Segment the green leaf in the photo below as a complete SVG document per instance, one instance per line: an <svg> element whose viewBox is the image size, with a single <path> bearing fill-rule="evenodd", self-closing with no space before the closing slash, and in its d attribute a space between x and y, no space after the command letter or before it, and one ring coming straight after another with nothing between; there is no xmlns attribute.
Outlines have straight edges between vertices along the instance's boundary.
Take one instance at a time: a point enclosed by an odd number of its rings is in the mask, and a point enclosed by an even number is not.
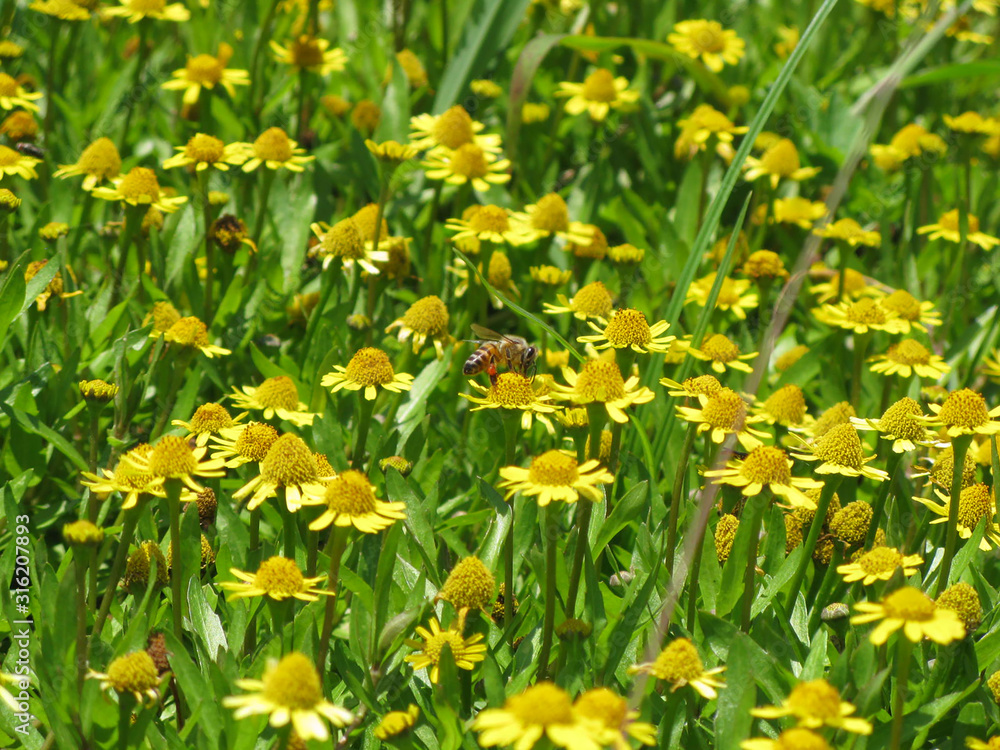
<svg viewBox="0 0 1000 750"><path fill-rule="evenodd" d="M528 42L522 49L512 75L509 91L509 101L506 128L507 154L517 167L517 149L522 122L521 118L523 106L531 87L532 80L539 66L549 51L564 37L560 34L542 34Z"/></svg>
<svg viewBox="0 0 1000 750"><path fill-rule="evenodd" d="M632 487L614 506L610 514L604 522L594 544L591 549L593 554L598 555L611 541L615 536L631 522L644 516L638 512L648 504L649 494L649 484L646 480ZM600 505L595 509L600 512Z"/></svg>
<svg viewBox="0 0 1000 750"><path fill-rule="evenodd" d="M719 693L715 724L716 747L722 750L729 748L738 749L740 741L748 736L754 719L749 712L756 704L757 689L755 680L746 678L754 674L751 656L751 649L760 649L744 633L738 633L734 637L729 649L726 661L727 672L731 675L740 675L739 679L729 679Z"/></svg>
<svg viewBox="0 0 1000 750"><path fill-rule="evenodd" d="M926 69L904 78L899 85L899 89L904 89L956 81L980 80L986 77L1000 75L1000 62L993 60L981 60L972 62L950 64Z"/></svg>

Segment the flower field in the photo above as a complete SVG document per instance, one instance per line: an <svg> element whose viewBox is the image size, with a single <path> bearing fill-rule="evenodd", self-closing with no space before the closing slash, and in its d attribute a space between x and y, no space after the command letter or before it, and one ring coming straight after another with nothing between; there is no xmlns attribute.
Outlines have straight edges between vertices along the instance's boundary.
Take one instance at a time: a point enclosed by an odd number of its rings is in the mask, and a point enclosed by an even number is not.
<svg viewBox="0 0 1000 750"><path fill-rule="evenodd" d="M1000 455L999 0L818 0L808 3L540 0L7 0L0 9L0 567L0 747L91 749L507 748L955 749L1000 750Z"/></svg>

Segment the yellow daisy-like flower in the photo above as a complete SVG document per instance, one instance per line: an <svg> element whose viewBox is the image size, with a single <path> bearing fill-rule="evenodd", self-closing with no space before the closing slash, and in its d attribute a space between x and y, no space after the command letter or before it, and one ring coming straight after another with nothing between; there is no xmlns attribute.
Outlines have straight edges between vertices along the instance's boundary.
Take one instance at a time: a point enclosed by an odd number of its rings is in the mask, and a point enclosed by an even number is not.
<svg viewBox="0 0 1000 750"><path fill-rule="evenodd" d="M725 29L716 21L699 19L683 21L675 24L673 33L669 34L667 40L677 51L694 59L701 59L708 69L717 73L721 71L725 64L736 65L745 53L745 43L733 30Z"/></svg>
<svg viewBox="0 0 1000 750"><path fill-rule="evenodd" d="M788 139L781 139L765 151L760 158L748 157L746 161L746 170L745 178L749 181L754 181L763 176L768 176L772 189L776 189L779 181L783 178L799 181L813 177L821 171L819 167L801 167L799 155L794 143Z"/></svg>
<svg viewBox="0 0 1000 750"><path fill-rule="evenodd" d="M752 372L753 368L745 361L754 358L758 355L757 351L741 355L737 345L721 333L706 337L699 349L691 346L690 342L685 342L685 351L691 356L697 359L710 362L712 370L722 375L728 368L745 372Z"/></svg>
<svg viewBox="0 0 1000 750"><path fill-rule="evenodd" d="M921 301L905 290L900 289L892 292L881 300L883 308L895 313L906 326L902 333L909 334L911 328L915 328L923 332L927 332L927 327L941 325L941 313L935 310L933 301Z"/></svg>
<svg viewBox="0 0 1000 750"><path fill-rule="evenodd" d="M185 146L175 147L177 154L163 162L163 168L168 169L183 166L193 166L197 173L212 167L221 171L227 171L230 165L242 165L248 157L247 151L243 145L238 143L226 144L220 139L203 133L199 133L192 137Z"/></svg>
<svg viewBox="0 0 1000 750"><path fill-rule="evenodd" d="M477 556L469 556L459 561L451 571L435 598L449 602L458 612L463 609L480 610L485 608L495 601L496 584L495 577Z"/></svg>
<svg viewBox="0 0 1000 750"><path fill-rule="evenodd" d="M570 221L568 207L564 199L556 193L549 193L538 200L536 204L527 205L523 212L514 212L510 218L520 224L524 231L533 241L554 235L569 243L582 246L589 246L594 240L595 228L577 221Z"/></svg>
<svg viewBox="0 0 1000 750"><path fill-rule="evenodd" d="M347 60L346 54L339 48L329 49L330 41L326 39L304 34L291 41L284 47L272 39L269 43L271 49L278 61L300 70L308 70L323 75L344 70Z"/></svg>
<svg viewBox="0 0 1000 750"><path fill-rule="evenodd" d="M710 375L688 377L682 384L668 378L661 378L659 383L669 389L668 394L672 396L685 397L697 397L703 395L707 396L719 392L723 387L716 377Z"/></svg>
<svg viewBox="0 0 1000 750"><path fill-rule="evenodd" d="M598 485L613 482L615 477L600 465L598 460L592 459L581 464L567 451L551 450L533 458L530 467L526 469L515 466L509 466L499 469L502 480L498 486L507 489L508 499L517 492L536 497L539 506L543 507L554 501L575 502L582 496L596 503L604 498Z"/></svg>
<svg viewBox="0 0 1000 750"><path fill-rule="evenodd" d="M746 294L752 283L749 279L734 279L725 277L715 303L716 308L725 311L732 311L738 319L745 320L747 316L746 311L756 308L758 304L758 295L754 293ZM703 307L707 304L710 293L717 276L717 272L712 272L704 277L693 282L688 288L685 304L694 302Z"/></svg>
<svg viewBox="0 0 1000 750"><path fill-rule="evenodd" d="M235 386L229 397L239 409L262 411L265 419L279 418L290 422L299 427L312 424L315 414L307 411L307 406L299 400L297 388L289 376L277 376L267 379L257 387L245 386L238 390Z"/></svg>
<svg viewBox="0 0 1000 750"><path fill-rule="evenodd" d="M908 159L927 154L936 156L944 154L947 149L947 145L942 138L926 130L923 126L916 123L912 123L905 126L894 135L888 144L872 144L870 151L876 165L887 171L892 171L902 166Z"/></svg>
<svg viewBox="0 0 1000 750"><path fill-rule="evenodd" d="M996 514L996 501L990 487L982 482L962 488L958 502L958 512L957 529L961 539L969 539L980 522L985 518L986 526L984 535L979 548L986 552L993 547L1000 547L1000 526L993 521ZM942 524L948 521L952 499L948 494L943 493L935 488L935 493L943 502L935 503L932 499L917 497L913 498L933 512L937 517L930 521L931 524Z"/></svg>
<svg viewBox="0 0 1000 750"><path fill-rule="evenodd" d="M887 581L891 579L897 570L902 570L904 577L909 577L918 572L918 566L922 565L924 561L919 555L904 555L895 548L881 546L864 553L851 563L837 566L837 570L843 577L845 582L850 583L861 581L866 587L877 581Z"/></svg>
<svg viewBox="0 0 1000 750"><path fill-rule="evenodd" d="M222 431L219 436L212 436L213 447L219 449L212 453L212 458L223 459L227 468L235 468L247 463L259 463L263 461L271 447L279 436L277 430L269 424L257 422L251 422L246 425L239 425Z"/></svg>
<svg viewBox="0 0 1000 750"><path fill-rule="evenodd" d="M949 436L954 436L973 434L991 435L1000 433L1000 421L996 421L994 417L1000 416L1000 406L989 409L984 398L979 392L966 388L950 392L943 404L929 404L930 411L934 412L933 416L917 417L931 426L945 428Z"/></svg>
<svg viewBox="0 0 1000 750"><path fill-rule="evenodd" d="M994 349L990 355L984 357L981 367L984 375L996 382L1000 382L1000 349Z"/></svg>
<svg viewBox="0 0 1000 750"><path fill-rule="evenodd" d="M165 194L160 187L155 172L151 169L140 167L134 167L125 175L111 178L112 187L99 186L92 189L91 194L95 197L110 201L121 201L129 205L152 207L164 213L173 213L189 199L185 196L177 196L171 197ZM0 153L0 164L2 164L2 153Z"/></svg>
<svg viewBox="0 0 1000 750"><path fill-rule="evenodd" d="M82 184L83 190L90 191L101 181L110 180L119 176L122 162L118 151L113 141L106 137L100 137L87 146L81 154L77 163L69 165L61 165L52 176L63 179L71 176L86 175Z"/></svg>
<svg viewBox="0 0 1000 750"><path fill-rule="evenodd" d="M965 637L966 630L958 616L953 610L936 607L934 601L917 588L903 587L887 595L880 603L860 602L854 605L856 610L862 613L851 617L851 624L862 624L881 621L869 636L870 641L877 646L884 644L890 634L901 628L906 638L914 643L926 638L940 644L946 644Z"/></svg>
<svg viewBox="0 0 1000 750"><path fill-rule="evenodd" d="M564 270L552 265L543 265L529 267L529 274L532 279L542 284L553 286L560 286L566 284L571 280L573 275L571 269Z"/></svg>
<svg viewBox="0 0 1000 750"><path fill-rule="evenodd" d="M160 697L159 688L160 677L154 661L147 651L141 650L126 654L113 660L109 665L106 673L88 670L86 678L101 680L101 690L111 689L120 694L131 693L140 704L145 705L147 701L151 704L156 702Z"/></svg>
<svg viewBox="0 0 1000 750"><path fill-rule="evenodd" d="M234 426L243 427L239 423L247 414L239 414L234 420L224 407L216 403L206 403L196 409L189 423L182 420L173 420L172 424L186 429L188 433L187 438L195 438L197 446L205 446L208 442L210 437Z"/></svg>
<svg viewBox="0 0 1000 750"><path fill-rule="evenodd" d="M353 217L347 217L331 226L323 222L314 222L309 226L319 242L309 250L310 257L321 258L324 270L337 258L341 258L343 270L350 271L356 262L367 273L377 275L382 273L377 263L388 263L390 256L386 250L373 249L374 235L367 237L358 223ZM380 235L378 246L386 246L388 238Z"/></svg>
<svg viewBox="0 0 1000 750"><path fill-rule="evenodd" d="M971 750L1000 750L1000 735L991 737L988 741L984 741L971 737L967 737L965 743L967 748Z"/></svg>
<svg viewBox="0 0 1000 750"><path fill-rule="evenodd" d="M444 631L436 618L431 618L428 629L418 625L416 632L422 641L407 640L407 645L418 650L417 653L407 655L403 660L413 665L414 670L429 668L429 677L431 682L437 684L439 677L439 666L444 648L447 646L457 668L469 671L475 669L475 664L484 660L487 647L486 643L480 643L484 636L479 632L467 638L463 638L464 617L460 617L453 626Z"/></svg>
<svg viewBox="0 0 1000 750"><path fill-rule="evenodd" d="M855 219L844 218L813 229L812 234L822 237L841 240L852 247L865 246L878 248L881 244L881 234L877 231L864 230Z"/></svg>
<svg viewBox="0 0 1000 750"><path fill-rule="evenodd" d="M834 425L821 437L810 443L806 443L799 453L792 452L793 457L808 461L819 461L820 465L814 470L821 474L838 474L846 476L862 476L880 481L887 479L889 475L884 471L866 465L876 457L864 455L864 448L854 424L847 423Z"/></svg>
<svg viewBox="0 0 1000 750"><path fill-rule="evenodd" d="M241 598L265 596L280 602L290 597L304 601L319 601L319 595L333 595L334 592L315 588L315 585L326 578L326 574L311 578L305 578L294 560L279 556L272 556L261 563L256 573L252 574L231 567L229 572L241 581L224 581L219 584L222 589L232 592L226 599L230 601Z"/></svg>
<svg viewBox="0 0 1000 750"><path fill-rule="evenodd" d="M615 77L611 71L604 68L599 68L585 78L584 83L560 82L555 95L559 97L570 97L565 104L565 111L574 117L586 111L594 122L604 122L611 109L623 110L629 108L639 100L639 91L629 90L629 81L624 77Z"/></svg>
<svg viewBox="0 0 1000 750"><path fill-rule="evenodd" d="M869 284L868 279L858 271L848 268L842 274L837 271L830 271L826 269L820 269L816 271L827 276L829 281L810 286L810 292L817 296L817 301L821 303L838 298L840 294L841 275L844 283L843 295L844 299L856 299L866 296L882 297L883 293L875 287Z"/></svg>
<svg viewBox="0 0 1000 750"><path fill-rule="evenodd" d="M835 304L826 304L812 311L815 318L826 325L845 329L857 334L863 334L872 331L884 331L895 334L901 333L908 325L901 321L896 314L882 305L879 300L869 297L863 297L855 301L844 300Z"/></svg>
<svg viewBox="0 0 1000 750"><path fill-rule="evenodd" d="M755 405L756 413L763 417L768 424L778 424L790 427L797 427L805 425L811 419L807 413L804 393L798 385L788 384L774 391L764 402Z"/></svg>
<svg viewBox="0 0 1000 750"><path fill-rule="evenodd" d="M710 700L717 697L717 689L725 686L724 682L715 676L724 671L724 666L706 670L694 644L688 638L678 638L664 648L654 662L639 664L629 668L629 673L645 673L657 678L671 683L671 692L688 685L695 689L705 699Z"/></svg>
<svg viewBox="0 0 1000 750"><path fill-rule="evenodd" d="M347 366L335 365L334 371L323 376L320 384L336 392L344 388L354 391L364 390L364 399L373 400L377 397L377 386L396 393L407 391L411 388L413 376L405 373L395 373L388 357L381 349L368 347L360 350L352 357Z"/></svg>
<svg viewBox="0 0 1000 750"><path fill-rule="evenodd" d="M767 706L751 709L750 714L760 718L775 719L788 716L796 718L799 727L814 729L829 727L867 736L873 732L872 724L866 720L851 716L857 708L852 704L841 700L839 691L823 678L797 684L780 706Z"/></svg>
<svg viewBox="0 0 1000 750"><path fill-rule="evenodd" d="M241 146L247 151L250 157L242 166L243 172L250 172L263 165L272 170L283 168L295 172L305 171L303 165L315 160L315 155L305 155L305 149L298 147L297 142L290 138L281 127L272 127L262 133L252 144L245 143Z"/></svg>
<svg viewBox="0 0 1000 750"><path fill-rule="evenodd" d="M664 319L650 326L647 321L645 314L638 310L629 308L620 308L610 316L603 328L588 320L588 325L595 331L596 335L579 336L577 340L582 343L591 343L598 349L615 348L615 349L630 348L637 353L665 352L676 337L671 335L661 336L670 326Z"/></svg>
<svg viewBox="0 0 1000 750"><path fill-rule="evenodd" d="M140 444L129 451L120 458L114 470L100 469L100 475L83 472L82 484L91 488L91 491L100 495L106 495L112 492L118 492L124 496L122 509L130 509L136 505L141 494L146 494L158 497L167 496L163 487L163 478L135 468L136 464L134 459L148 457L153 450L152 445Z"/></svg>
<svg viewBox="0 0 1000 750"><path fill-rule="evenodd" d="M794 727L781 732L777 739L763 738L753 738L742 741L739 746L743 750L831 750L831 746L823 737L812 730L799 727Z"/></svg>
<svg viewBox="0 0 1000 750"><path fill-rule="evenodd" d="M329 527L331 523L339 527L353 527L366 534L372 534L386 529L398 520L406 517L404 502L385 502L378 499L375 493L375 488L364 474L355 470L348 470L333 478L326 486L324 492L304 499L303 505L326 505L326 510L308 526L312 530L319 530Z"/></svg>
<svg viewBox="0 0 1000 750"><path fill-rule="evenodd" d="M278 728L291 724L300 738L307 741L313 739L325 742L330 735L324 719L339 728L348 725L354 718L351 712L324 699L322 693L322 681L311 659L299 652L290 652L278 662L271 660L261 680L249 679L237 679L236 686L252 692L244 695L224 697L222 702L225 707L237 709L234 714L236 720L259 714L269 715L270 726Z"/></svg>
<svg viewBox="0 0 1000 750"><path fill-rule="evenodd" d="M554 429L548 415L558 412L559 408L551 402L552 398L551 394L539 394L534 388L529 378L516 372L503 372L488 388L474 381L469 381L471 386L482 395L478 397L463 393L458 395L477 405L471 408L471 412L489 408L499 408L522 411L521 427L526 430L531 428L533 419L537 418L550 434L554 434Z"/></svg>
<svg viewBox="0 0 1000 750"><path fill-rule="evenodd" d="M858 430L876 430L885 438L893 441L893 450L897 453L913 450L919 445L931 445L936 442L923 423L915 420L914 417L922 417L923 413L919 404L909 397L904 397L890 406L878 420L862 419L852 416L850 421Z"/></svg>
<svg viewBox="0 0 1000 750"><path fill-rule="evenodd" d="M516 246L526 243L531 239L520 224L511 221L509 210L495 205L480 205L476 204L466 209L460 219L448 219L445 223L445 230L457 233L452 236L452 242L460 243L464 240L474 239L499 244L508 244Z"/></svg>
<svg viewBox="0 0 1000 750"><path fill-rule="evenodd" d="M280 436L271 446L259 466L259 474L234 493L233 498L239 501L249 497L248 510L255 510L266 499L277 495L279 486L284 488L286 506L289 512L294 512L311 499L311 504L321 503L326 490L325 483L334 478L334 474L322 475L314 454L302 439L289 433Z"/></svg>
<svg viewBox="0 0 1000 750"><path fill-rule="evenodd" d="M869 358L871 371L887 375L897 374L904 378L908 378L915 374L919 378L929 378L937 381L952 370L941 356L935 354L914 339L905 339L891 346L885 353Z"/></svg>
<svg viewBox="0 0 1000 750"><path fill-rule="evenodd" d="M726 115L707 104L700 104L688 118L678 121L680 134L675 143L674 152L677 158L692 159L699 151L705 151L709 142L714 138L716 152L728 161L733 155L733 135L747 133L748 126L736 126Z"/></svg>
<svg viewBox="0 0 1000 750"><path fill-rule="evenodd" d="M763 280L768 281L775 278L788 279L790 274L785 267L782 258L772 251L766 250L758 250L749 255L740 270L743 274L757 281Z"/></svg>
<svg viewBox="0 0 1000 750"><path fill-rule="evenodd" d="M0 145L0 180L7 175L18 176L26 180L37 179L38 175L35 166L41 163L40 159L22 154L16 150Z"/></svg>
<svg viewBox="0 0 1000 750"><path fill-rule="evenodd" d="M224 462L217 459L204 459L208 449L204 446L190 447L187 440L178 436L166 435L161 438L150 452L142 454L132 451L122 457L135 472L166 480L173 479L180 479L184 485L194 492L201 492L205 489L195 481L193 477L217 478L225 475Z"/></svg>
<svg viewBox="0 0 1000 750"><path fill-rule="evenodd" d="M190 20L190 13L182 3L167 4L166 0L120 0L121 5L101 8L101 15L107 17L123 17L133 24L147 18L177 22L184 22Z"/></svg>
<svg viewBox="0 0 1000 750"><path fill-rule="evenodd" d="M398 736L411 729L415 725L420 713L419 708L414 704L409 704L406 711L391 711L384 716L372 732L382 742Z"/></svg>
<svg viewBox="0 0 1000 750"><path fill-rule="evenodd" d="M810 229L815 221L824 217L828 211L825 203L821 201L813 201L800 197L789 197L787 198L776 198L772 204L771 222L795 224L804 229Z"/></svg>
<svg viewBox="0 0 1000 750"><path fill-rule="evenodd" d="M571 300L564 295L558 293L557 298L559 305L543 303L544 311L553 314L572 313L574 317L580 320L586 320L590 318L597 318L606 319L612 311L613 296L601 281L595 281L581 288Z"/></svg>
<svg viewBox="0 0 1000 750"><path fill-rule="evenodd" d="M463 106L455 105L439 115L422 114L411 117L410 123L411 131L409 138L410 145L419 150L423 150L440 146L454 150L466 144L475 144L485 151L496 153L500 150L501 139L499 135L483 135L484 124L472 119Z"/></svg>
<svg viewBox="0 0 1000 750"><path fill-rule="evenodd" d="M649 389L639 385L639 377L634 375L625 380L618 365L612 360L601 358L588 360L578 374L568 366L561 371L568 385L555 385L554 390L557 397L582 407L589 403L603 403L611 420L622 424L628 421L628 417L624 410L632 405L647 403L655 398L655 394Z"/></svg>
<svg viewBox="0 0 1000 750"><path fill-rule="evenodd" d="M484 747L513 745L516 750L530 750L544 737L555 746L575 750L600 750L602 736L596 734L593 727L574 709L569 694L551 682L541 682L524 690L520 694L508 697L502 708L486 709L478 714L472 724L472 730L479 732L479 744Z"/></svg>
<svg viewBox="0 0 1000 750"><path fill-rule="evenodd" d="M432 180L444 180L447 184L462 185L469 183L476 191L483 192L489 190L490 186L508 183L511 176L507 171L511 165L509 160L500 158L496 153L486 150L474 143L467 143L454 150L441 146L432 149L423 163L427 177Z"/></svg>
<svg viewBox="0 0 1000 750"><path fill-rule="evenodd" d="M429 295L414 302L402 317L395 320L385 329L386 334L395 328L399 328L397 339L404 342L407 338L412 338L412 348L414 353L418 353L429 338L432 342L439 360L444 357L444 344L452 342L452 338L448 332L449 314L444 302L435 295Z"/></svg>
<svg viewBox="0 0 1000 750"><path fill-rule="evenodd" d="M656 727L648 722L635 721L641 715L639 711L629 709L625 699L606 687L595 687L581 694L574 702L573 707L576 714L593 723L595 729L600 735L599 740L602 745L613 747L617 750L630 750L629 739L633 739L644 745L653 746L656 741Z"/></svg>
<svg viewBox="0 0 1000 750"><path fill-rule="evenodd" d="M0 107L4 110L11 110L18 107L37 112L40 108L33 102L43 97L41 92L29 92L13 77L6 73L0 72Z"/></svg>
<svg viewBox="0 0 1000 750"><path fill-rule="evenodd" d="M36 0L30 4L29 9L63 20L76 21L82 21L89 20L91 13L88 8L71 0Z"/></svg>
<svg viewBox="0 0 1000 750"><path fill-rule="evenodd" d="M233 48L224 42L220 42L217 55L203 54L189 56L185 67L174 71L171 79L160 86L167 90L180 90L184 92L182 100L187 105L192 105L197 102L203 89L212 90L217 85L222 87L231 98L235 98L235 85L245 86L250 84L249 71L225 67L233 54Z"/></svg>
<svg viewBox="0 0 1000 750"><path fill-rule="evenodd" d="M976 111L967 111L958 116L943 115L944 124L950 129L956 132L981 135L993 135L1000 132L1000 123L996 118L984 117Z"/></svg>
<svg viewBox="0 0 1000 750"><path fill-rule="evenodd" d="M196 317L190 316L181 318L162 334L164 340L182 347L189 347L196 348L207 357L223 356L231 354L231 350L211 344L208 339L208 330L206 324Z"/></svg>
<svg viewBox="0 0 1000 750"><path fill-rule="evenodd" d="M750 451L744 460L730 460L724 469L703 471L704 476L715 478L716 483L728 484L742 488L742 494L747 497L758 495L766 485L774 494L787 500L791 506L815 510L817 504L802 490L819 489L823 488L823 483L807 478L791 477L792 461L782 449L776 447L760 445Z"/></svg>
<svg viewBox="0 0 1000 750"><path fill-rule="evenodd" d="M749 426L755 423L763 421L762 417L748 415L747 404L738 393L728 388L723 388L712 395L699 395L700 408L679 405L675 407L678 415L684 420L698 425L697 432L709 432L711 440L720 445L729 434L735 434L739 442L746 450L751 451L763 444L760 439L768 434ZM772 466L771 473L778 476ZM763 463L760 468L764 470Z"/></svg>
<svg viewBox="0 0 1000 750"><path fill-rule="evenodd" d="M954 209L943 214L939 217L938 222L922 226L917 229L918 234L927 234L931 240L942 239L954 243L959 243L961 239L959 209ZM1000 244L1000 238L989 235L979 231L979 218L969 212L967 216L968 224L967 241L977 245L986 251Z"/></svg>

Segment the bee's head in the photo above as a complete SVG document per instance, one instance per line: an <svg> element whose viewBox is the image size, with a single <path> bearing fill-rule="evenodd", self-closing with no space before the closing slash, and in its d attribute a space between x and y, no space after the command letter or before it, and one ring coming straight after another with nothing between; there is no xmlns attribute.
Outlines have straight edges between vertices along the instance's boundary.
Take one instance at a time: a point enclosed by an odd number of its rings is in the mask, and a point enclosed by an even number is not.
<svg viewBox="0 0 1000 750"><path fill-rule="evenodd" d="M539 353L537 347L530 345L525 348L523 355L523 362L525 369L531 368L535 363Z"/></svg>

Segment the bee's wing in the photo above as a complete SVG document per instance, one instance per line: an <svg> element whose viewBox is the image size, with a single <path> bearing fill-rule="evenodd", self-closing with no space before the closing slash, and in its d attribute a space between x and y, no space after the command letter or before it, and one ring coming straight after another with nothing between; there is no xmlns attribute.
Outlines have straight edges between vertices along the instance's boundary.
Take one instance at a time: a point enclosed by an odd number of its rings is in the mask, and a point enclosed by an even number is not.
<svg viewBox="0 0 1000 750"><path fill-rule="evenodd" d="M487 328L474 323L472 323L471 327L474 333L478 336L481 341L503 341L508 339L509 337Z"/></svg>

